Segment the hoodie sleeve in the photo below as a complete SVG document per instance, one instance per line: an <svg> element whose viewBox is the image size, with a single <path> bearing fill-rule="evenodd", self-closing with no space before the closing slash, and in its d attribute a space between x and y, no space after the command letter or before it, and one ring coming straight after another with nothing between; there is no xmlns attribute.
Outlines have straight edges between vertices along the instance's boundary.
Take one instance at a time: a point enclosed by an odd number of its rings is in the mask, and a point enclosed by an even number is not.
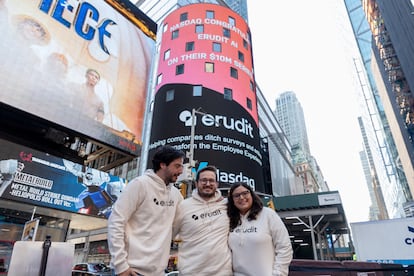
<svg viewBox="0 0 414 276"><path fill-rule="evenodd" d="M183 199L181 196L181 200L179 200L176 211L172 227L172 239L175 239L178 234L179 234L182 223L182 217L181 204L183 203ZM178 236L177 238L179 238Z"/></svg>
<svg viewBox="0 0 414 276"><path fill-rule="evenodd" d="M269 226L273 242L275 253L275 257L273 265L273 276L287 276L289 271L289 266L292 259L293 252L288 232L286 227L281 219L277 213L271 209L265 208L269 210L267 210L267 214Z"/></svg>
<svg viewBox="0 0 414 276"><path fill-rule="evenodd" d="M127 185L115 203L111 214L108 220L108 244L111 255L111 262L115 269L116 273L120 273L130 268L127 261L128 255L126 248L126 226L131 217L136 211L143 201L145 197L145 189L142 189L142 184L137 178Z"/></svg>

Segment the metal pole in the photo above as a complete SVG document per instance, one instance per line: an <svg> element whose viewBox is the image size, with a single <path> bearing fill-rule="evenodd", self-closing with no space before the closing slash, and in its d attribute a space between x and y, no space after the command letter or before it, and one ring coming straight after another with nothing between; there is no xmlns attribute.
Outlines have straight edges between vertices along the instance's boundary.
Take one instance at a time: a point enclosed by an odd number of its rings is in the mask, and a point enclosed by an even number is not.
<svg viewBox="0 0 414 276"><path fill-rule="evenodd" d="M33 221L34 217L36 210L36 206L34 206L33 209L31 217L31 221L32 219Z"/></svg>
<svg viewBox="0 0 414 276"><path fill-rule="evenodd" d="M51 239L50 241L51 236L47 234L46 239L43 244L43 251L42 256L40 269L39 274L39 276L45 276L46 274L45 275L47 265L47 261L49 252L49 249L51 245Z"/></svg>
<svg viewBox="0 0 414 276"><path fill-rule="evenodd" d="M194 156L194 142L195 130L196 120L195 113L196 115L196 111L193 107L192 112L192 116L191 120L192 120L191 126L190 141L189 163L190 164L191 176L191 180L194 180L193 169L195 165Z"/></svg>
<svg viewBox="0 0 414 276"><path fill-rule="evenodd" d="M314 229L312 218L312 216L309 216L309 226L311 230L312 247L313 248L314 260L318 260L317 255L316 245Z"/></svg>

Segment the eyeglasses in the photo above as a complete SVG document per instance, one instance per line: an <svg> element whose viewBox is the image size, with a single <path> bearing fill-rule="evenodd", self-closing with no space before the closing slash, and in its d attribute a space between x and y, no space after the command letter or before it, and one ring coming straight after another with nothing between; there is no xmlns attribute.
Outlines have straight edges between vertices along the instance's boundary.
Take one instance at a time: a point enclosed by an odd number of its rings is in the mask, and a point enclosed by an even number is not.
<svg viewBox="0 0 414 276"><path fill-rule="evenodd" d="M199 182L203 184L207 184L208 182L210 183L214 183L212 184L216 183L216 180L214 179L210 179L202 178L204 179L199 179Z"/></svg>
<svg viewBox="0 0 414 276"><path fill-rule="evenodd" d="M232 195L233 199L240 199L243 195L243 198L249 197L247 196L251 193L249 192L251 191L247 190L245 191L244 191L240 193L234 194Z"/></svg>

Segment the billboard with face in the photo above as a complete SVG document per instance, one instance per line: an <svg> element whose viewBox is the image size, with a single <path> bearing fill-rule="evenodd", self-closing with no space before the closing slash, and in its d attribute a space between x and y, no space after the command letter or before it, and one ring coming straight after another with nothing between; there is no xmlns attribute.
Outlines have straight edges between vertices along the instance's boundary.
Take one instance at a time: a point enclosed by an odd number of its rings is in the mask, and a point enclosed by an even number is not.
<svg viewBox="0 0 414 276"><path fill-rule="evenodd" d="M12 106L76 131L96 140L135 154L139 153L149 73L154 42L126 18L120 14L104 1L98 0L70 0L66 1L54 0L0 0L0 29L2 36L0 43L0 80L1 86L0 101Z"/></svg>
<svg viewBox="0 0 414 276"><path fill-rule="evenodd" d="M192 4L178 9L167 16L162 25L160 53L157 75L153 117L149 150L150 156L158 146L168 144L184 151L190 151L192 129L194 133L194 160L198 160L195 170L208 164L218 167L218 176L221 184L229 184L239 181L246 182L258 191L264 191L257 109L251 45L248 26L243 18L229 9L213 4Z"/></svg>

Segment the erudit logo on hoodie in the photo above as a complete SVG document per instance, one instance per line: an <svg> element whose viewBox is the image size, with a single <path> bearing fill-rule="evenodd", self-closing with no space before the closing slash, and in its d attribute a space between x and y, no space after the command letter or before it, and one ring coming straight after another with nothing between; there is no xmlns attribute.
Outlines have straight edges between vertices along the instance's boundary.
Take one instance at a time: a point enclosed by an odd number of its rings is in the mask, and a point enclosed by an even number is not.
<svg viewBox="0 0 414 276"><path fill-rule="evenodd" d="M192 217L194 220L203 219L216 216L222 215L222 210L218 209L216 210L215 210L211 212L207 212L199 214L193 214Z"/></svg>
<svg viewBox="0 0 414 276"><path fill-rule="evenodd" d="M163 207L170 207L175 205L174 202L174 200L170 200L166 201L162 200L158 200L157 198L154 198L153 201L155 204Z"/></svg>

